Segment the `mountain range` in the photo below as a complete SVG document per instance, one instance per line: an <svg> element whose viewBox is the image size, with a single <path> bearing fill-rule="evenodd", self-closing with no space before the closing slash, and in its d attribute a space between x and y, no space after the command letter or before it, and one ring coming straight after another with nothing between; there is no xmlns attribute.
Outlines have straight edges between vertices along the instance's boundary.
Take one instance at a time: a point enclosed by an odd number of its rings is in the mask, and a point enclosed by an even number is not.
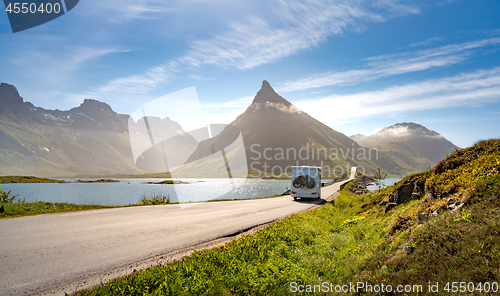
<svg viewBox="0 0 500 296"><path fill-rule="evenodd" d="M412 170L415 172L426 170L428 167L432 167L455 151L458 147L438 133L418 124L410 122L410 123L403 122L385 128L370 136L365 136L360 134L349 137L362 146L376 148L382 153L390 158L401 167L407 170Z"/></svg>
<svg viewBox="0 0 500 296"><path fill-rule="evenodd" d="M244 147L234 147L234 149L244 148L247 156L248 167L254 176L263 176L268 174L277 175L291 170L290 165L311 165L322 166L324 172L328 175L340 175L352 165L362 167L372 173L378 166L395 174L404 174L395 162L386 156L364 148L348 137L330 128L299 109L275 92L267 81L263 81L261 88L248 108L217 136L213 138L213 143L223 147L229 146L235 138L235 131L240 130L243 139ZM196 162L196 166L208 167L202 160L211 154L211 141L202 141L187 162ZM214 173L218 168L213 168Z"/></svg>
<svg viewBox="0 0 500 296"><path fill-rule="evenodd" d="M299 109L275 92L268 82L264 81L250 106L230 124L214 137L199 142L176 122L168 118L148 117L133 121L129 115L117 114L109 105L95 100L87 99L78 107L65 111L43 109L23 100L14 86L4 83L0 83L0 175L27 175L50 176L137 174L168 171L170 167L179 167L177 176L191 176L202 167L205 176L217 176L227 174L238 158L240 175L264 176L263 172L277 174L288 171L291 165L322 165L326 173L337 175L351 165L362 167L369 174L379 167L393 175L401 176L423 169L438 162L457 147L438 134L416 124L398 124L384 129L375 135L367 137L360 135L349 137L330 128ZM156 137L168 140L157 144L151 136L141 143L144 152L136 160L133 156L131 142L135 136L147 134L154 124ZM216 151L222 150L223 154L215 156ZM241 155L247 159L241 162Z"/></svg>

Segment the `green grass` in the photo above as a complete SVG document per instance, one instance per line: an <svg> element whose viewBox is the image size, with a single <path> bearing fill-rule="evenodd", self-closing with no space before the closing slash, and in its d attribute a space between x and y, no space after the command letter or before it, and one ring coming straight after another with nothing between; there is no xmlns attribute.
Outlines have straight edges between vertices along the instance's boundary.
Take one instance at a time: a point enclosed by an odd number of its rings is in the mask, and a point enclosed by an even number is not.
<svg viewBox="0 0 500 296"><path fill-rule="evenodd" d="M19 202L4 204L5 212L0 213L0 219L6 218L10 218L43 214L77 211L111 208L115 206L84 205L80 205L68 203L54 203L38 201L29 203Z"/></svg>
<svg viewBox="0 0 500 296"><path fill-rule="evenodd" d="M224 246L209 250L197 252L179 262L160 267L154 267L136 273L122 279L113 281L94 291L82 291L79 295L227 295L235 294L254 295L280 295L287 292L291 281L311 284L320 283L322 279L329 279L339 283L355 274L357 268L374 250L373 246L381 242L386 232L384 225L388 223L389 217L383 217L375 220L359 217L353 222L352 218L356 216L360 206L366 201L367 196L355 196L345 193L334 204L330 203L315 210L290 216L285 219L251 235L245 236Z"/></svg>
<svg viewBox="0 0 500 296"><path fill-rule="evenodd" d="M461 211L445 212L423 227L411 228L394 235L393 239L403 238L415 246L415 251L409 255L398 252L396 248L398 244L388 241L380 245L376 253L365 264L362 280L373 283L378 282L389 282L395 285L412 283L426 286L428 282L472 282L476 284L487 282L500 282L500 233L500 175L494 175L487 178L478 183L475 189L469 206ZM386 264L386 269L379 269ZM388 256L394 258L388 260Z"/></svg>
<svg viewBox="0 0 500 296"><path fill-rule="evenodd" d="M178 204L178 202L171 202L170 197L168 197L161 195L153 195L149 197L144 196L140 199L138 205L144 206L142 205L155 205L174 204Z"/></svg>
<svg viewBox="0 0 500 296"><path fill-rule="evenodd" d="M0 183L65 183L65 181L52 179L42 178L31 176L0 176Z"/></svg>
<svg viewBox="0 0 500 296"><path fill-rule="evenodd" d="M290 284L319 285L324 281L335 285L353 282L366 282L372 284L420 284L426 289L429 282L441 282L440 294L450 294L443 291L445 282L471 281L476 285L480 282L500 282L500 159L499 155L500 141L494 140L479 143L475 148L453 154L434 170L412 175L389 187L364 195L355 195L348 192L350 185L345 186L335 203L330 203L309 212L292 215L260 231L240 238L223 246L198 252L177 262L163 266L149 268L110 282L92 291L81 291L77 295L277 295L290 294ZM385 213L385 207L378 205L400 186L409 182L425 185L426 189L420 196ZM459 211L452 212L445 207L448 199L464 202L464 207ZM437 211L437 216L419 226L418 213L428 213ZM437 201L425 202L422 198L429 193L435 194ZM400 249L404 245L410 246L409 252Z"/></svg>

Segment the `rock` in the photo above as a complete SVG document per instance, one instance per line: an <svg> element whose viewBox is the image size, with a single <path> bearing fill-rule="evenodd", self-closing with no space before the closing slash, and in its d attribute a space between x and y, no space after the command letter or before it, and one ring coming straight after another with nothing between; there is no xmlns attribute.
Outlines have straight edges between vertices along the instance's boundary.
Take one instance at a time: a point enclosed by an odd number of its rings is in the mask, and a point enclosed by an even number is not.
<svg viewBox="0 0 500 296"><path fill-rule="evenodd" d="M453 207L452 209L450 205L450 207L452 210L453 211L457 211L464 206L465 203L461 203L458 205L453 205Z"/></svg>
<svg viewBox="0 0 500 296"><path fill-rule="evenodd" d="M412 253L416 248L415 246L411 246L409 243L405 243L407 244L404 244L398 247L398 249L402 251L403 252L404 252L408 255Z"/></svg>
<svg viewBox="0 0 500 296"><path fill-rule="evenodd" d="M398 205L397 203L389 203L386 208L385 211L385 213L387 213L392 209Z"/></svg>
<svg viewBox="0 0 500 296"><path fill-rule="evenodd" d="M424 201L427 202L431 202L435 200L435 199L432 195L431 193L428 193L425 198Z"/></svg>
<svg viewBox="0 0 500 296"><path fill-rule="evenodd" d="M431 217L435 216L434 213L430 215L430 214L423 213L419 213L418 216L418 224L420 225L424 223L429 220L430 220ZM436 214L437 216L437 213Z"/></svg>
<svg viewBox="0 0 500 296"><path fill-rule="evenodd" d="M387 202L389 201L383 201L379 203L379 206L383 206L389 203Z"/></svg>
<svg viewBox="0 0 500 296"><path fill-rule="evenodd" d="M424 187L418 185L420 184L416 183L415 183L413 191L411 195L412 195L412 199L419 199L421 196L424 190Z"/></svg>
<svg viewBox="0 0 500 296"><path fill-rule="evenodd" d="M411 184L405 184L400 187L392 194L391 195L389 199L389 202L399 204L405 203L411 200L414 186Z"/></svg>

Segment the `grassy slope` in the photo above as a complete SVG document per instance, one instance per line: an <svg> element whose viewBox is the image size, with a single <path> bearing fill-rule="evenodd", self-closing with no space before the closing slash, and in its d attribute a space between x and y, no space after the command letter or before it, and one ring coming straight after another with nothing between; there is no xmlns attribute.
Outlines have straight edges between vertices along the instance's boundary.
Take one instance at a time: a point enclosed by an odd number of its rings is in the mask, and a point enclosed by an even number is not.
<svg viewBox="0 0 500 296"><path fill-rule="evenodd" d="M326 281L336 284L361 281L372 283L407 284L423 284L426 288L428 282L461 281L486 282L499 281L500 237L499 231L500 211L500 139L481 143L452 154L433 170L410 176L390 187L365 195L358 196L350 193L345 188L335 204L329 203L315 210L290 216L285 219L251 235L243 237L224 246L199 252L178 262L166 266L149 268L106 284L94 291L81 291L79 295L226 295L238 294L261 295L280 295L289 293L291 282L314 285ZM410 182L424 182L426 189L419 198L398 206L386 213L384 207L378 206L379 202L386 199L397 187ZM418 213L428 213L434 211L440 214L419 227ZM460 211L451 212L445 203L449 199L465 203ZM397 247L407 243L415 248L409 255ZM422 198L430 192L437 198L434 202L425 202Z"/></svg>
<svg viewBox="0 0 500 296"><path fill-rule="evenodd" d="M113 206L86 205L81 205L66 203L54 203L38 201L39 202L25 203L21 202L17 203L8 203L4 205L5 209L5 212L0 213L0 219L7 218L11 218L25 216L63 212L89 210L109 208L113 208Z"/></svg>
<svg viewBox="0 0 500 296"><path fill-rule="evenodd" d="M63 183L66 181L56 180L54 179L40 178L32 176L0 176L0 184L3 183Z"/></svg>

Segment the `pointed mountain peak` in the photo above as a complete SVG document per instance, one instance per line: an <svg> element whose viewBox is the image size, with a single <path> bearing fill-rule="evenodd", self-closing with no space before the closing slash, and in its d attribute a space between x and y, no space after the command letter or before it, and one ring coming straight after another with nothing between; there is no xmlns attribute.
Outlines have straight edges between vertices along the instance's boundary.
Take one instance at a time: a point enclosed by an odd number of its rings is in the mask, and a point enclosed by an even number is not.
<svg viewBox="0 0 500 296"><path fill-rule="evenodd" d="M256 95L252 103L253 104L269 103L276 104L282 104L287 107L291 106L292 104L282 97L276 93L269 83L265 80L262 82L262 86L261 88Z"/></svg>
<svg viewBox="0 0 500 296"><path fill-rule="evenodd" d="M22 103L23 101L22 96L21 98L17 89L14 85L7 84L2 82L0 85L0 100L10 101L13 102L18 103Z"/></svg>

